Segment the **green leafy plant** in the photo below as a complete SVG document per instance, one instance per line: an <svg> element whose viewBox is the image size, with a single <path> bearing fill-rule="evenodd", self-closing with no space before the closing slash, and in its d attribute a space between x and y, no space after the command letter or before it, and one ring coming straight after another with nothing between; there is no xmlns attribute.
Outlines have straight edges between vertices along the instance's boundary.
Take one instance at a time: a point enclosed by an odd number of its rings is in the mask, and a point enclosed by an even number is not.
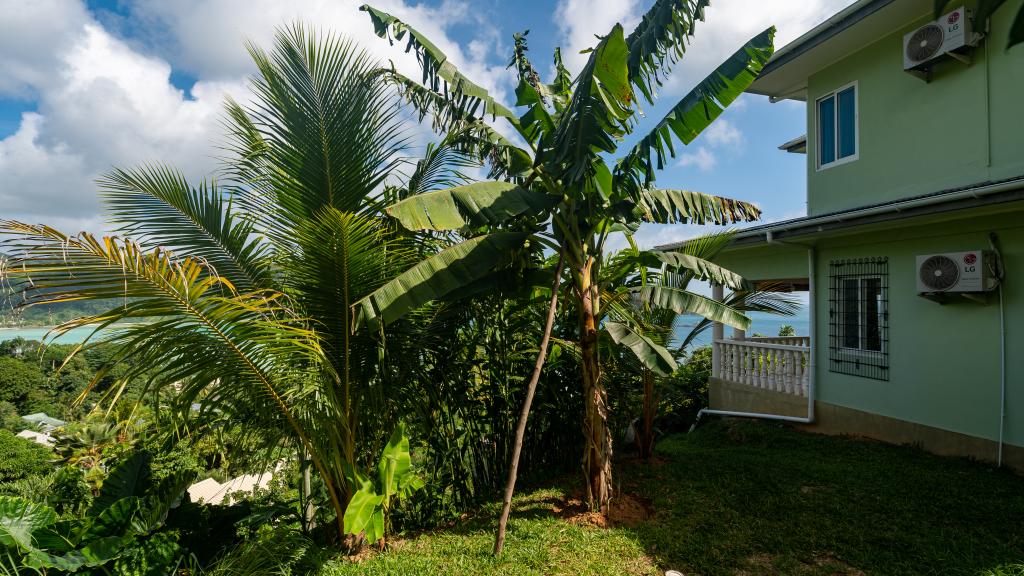
<svg viewBox="0 0 1024 576"><path fill-rule="evenodd" d="M162 528L171 508L179 502L192 477L182 476L159 483L150 482L149 464L150 455L140 452L125 461L111 472L99 496L84 517L58 521L57 511L46 505L15 497L0 497L0 545L5 557L15 562L14 568L21 566L36 570L54 570L60 572L73 572L82 568L102 566L125 557L131 558L127 565L137 565L143 561L160 569L167 567L181 552L176 539L157 532Z"/></svg>
<svg viewBox="0 0 1024 576"><path fill-rule="evenodd" d="M7 430L0 430L0 484L19 480L27 477L45 475L52 470L52 462L54 456L51 450L43 446L19 437Z"/></svg>
<svg viewBox="0 0 1024 576"><path fill-rule="evenodd" d="M655 173L675 151L675 139L688 145L752 83L773 53L774 27L749 40L677 103L637 142L621 154L620 144L638 128L641 98L653 104L655 88L686 53L687 44L709 1L658 0L628 36L620 23L596 40L581 71L573 78L556 50L554 79L545 84L527 57L526 33L517 35L511 65L518 74L517 113L496 102L483 87L467 79L423 33L392 15L364 4L377 36L406 43L406 51L415 51L423 73L419 82L386 68L377 72L394 84L412 106L463 151L490 163L492 181L450 188L402 200L387 209L408 230L461 231L467 239L428 258L356 302L357 320L372 327L390 322L437 296L468 285L500 287L501 275L494 273L502 255L536 246L549 247L557 256L548 318L533 376L528 384L495 549L500 554L515 481L518 449L545 356L560 289L569 295L578 313L575 338L579 351L579 376L584 398L583 416L585 492L592 507L603 511L612 497L611 438L607 423L608 399L602 376L598 341L602 331L634 353L644 366L664 375L676 367L669 351L643 334L643 327L620 307L618 320L601 324L602 306L617 306L603 299L598 281L606 261L605 244L611 233L633 234L642 222L666 224L725 224L757 220L761 210L749 203L690 191L655 187ZM729 306L673 286L646 285L633 294L651 306L695 313L744 329L750 320ZM745 288L741 277L703 260L642 251L633 269L669 267L735 289ZM487 121L509 124L527 147L515 146ZM563 265L567 270L565 287L559 281Z"/></svg>
<svg viewBox="0 0 1024 576"><path fill-rule="evenodd" d="M399 423L381 454L378 462L376 482L367 477L360 476L355 479L361 487L354 495L346 511L344 519L347 532L354 535L364 533L368 542L373 543L383 539L388 529L387 521L391 507L398 501L409 497L424 486L422 479L413 472L408 438L405 431L405 425Z"/></svg>
<svg viewBox="0 0 1024 576"><path fill-rule="evenodd" d="M369 466L397 418L386 403L395 361L378 331L353 333L350 306L416 262L417 250L435 251L431 245L420 247L382 213L392 176L401 165L405 129L393 91L371 73L378 65L354 43L329 35L316 35L297 25L278 31L272 51L248 45L257 73L252 80L253 97L244 104L226 102L227 152L221 180L190 183L177 169L159 165L115 170L100 180L101 193L116 236L68 235L49 227L0 220L1 249L11 258L3 273L22 290L27 306L89 301L107 303L98 311L59 326L57 334L81 325L124 326L109 336L107 366L128 366L109 390L112 401L138 380L138 397L165 394L170 408L189 429L209 420L227 419L240 425L250 451L268 461L287 449L309 463L321 482L341 536L346 505L361 485L350 483L359 468Z"/></svg>

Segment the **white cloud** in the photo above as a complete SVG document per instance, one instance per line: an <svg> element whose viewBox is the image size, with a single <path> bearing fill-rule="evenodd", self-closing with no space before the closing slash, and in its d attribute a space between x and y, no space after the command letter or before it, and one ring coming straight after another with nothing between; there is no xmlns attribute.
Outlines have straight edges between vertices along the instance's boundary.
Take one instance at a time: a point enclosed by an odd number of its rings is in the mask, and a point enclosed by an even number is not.
<svg viewBox="0 0 1024 576"><path fill-rule="evenodd" d="M722 118L715 121L701 136L710 146L719 147L737 148L741 146L744 139L742 133L733 123L726 119Z"/></svg>
<svg viewBox="0 0 1024 576"><path fill-rule="evenodd" d="M777 49L784 46L854 1L852 0L804 0L797 2L790 0L728 0L713 3L705 12L706 20L695 27L695 36L683 60L673 71L663 90L666 96L681 96L707 75L748 40L771 25L776 25L775 45Z"/></svg>
<svg viewBox="0 0 1024 576"><path fill-rule="evenodd" d="M674 69L661 91L666 97L681 96L751 38L773 24L777 27L775 45L778 49L853 2L852 0L722 0L712 3L705 13L706 21L696 23L694 38L683 59ZM606 34L615 22L623 23L627 34L633 29L651 3L632 0L559 0L556 18L562 32L562 40L566 54L573 53L572 62L577 70L586 59L574 52L594 44L594 34Z"/></svg>
<svg viewBox="0 0 1024 576"><path fill-rule="evenodd" d="M196 179L216 168L217 143L222 141L221 116L224 97L228 94L244 101L247 95L246 76L253 72L244 39L269 48L275 28L298 20L354 39L382 61L392 59L406 74L419 75L415 56L375 36L368 16L358 10L359 0L226 0L138 1L128 5L137 34L130 41L118 37L89 14L81 0L0 1L0 95L33 101L36 111L24 115L16 132L0 141L0 216L94 230L101 228L95 179L113 166L131 166L156 160L182 169L190 179ZM499 49L498 36L465 1L449 0L434 9L397 0L382 0L379 4L426 32L464 72L502 98L510 92L510 81L502 85L504 66L488 66L488 58ZM478 33L465 50L449 38L445 27L455 23L473 23ZM170 83L172 69L185 70L197 80L186 93ZM422 128L409 132L415 143L426 138Z"/></svg>
<svg viewBox="0 0 1024 576"><path fill-rule="evenodd" d="M695 152L680 153L678 157L678 165L685 167L695 167L704 172L710 172L717 164L717 156L705 147L702 146L697 148Z"/></svg>
<svg viewBox="0 0 1024 576"><path fill-rule="evenodd" d="M596 35L606 35L616 23L623 23L626 35L639 23L642 9L639 0L561 0L554 15L555 21L563 35L563 59L571 71L579 71L589 56L578 53L597 44Z"/></svg>
<svg viewBox="0 0 1024 576"><path fill-rule="evenodd" d="M134 0L131 4L132 17L142 24L144 38L166 55L173 65L203 78L234 78L251 72L250 59L244 44L248 40L260 46L270 46L276 29L297 22L350 38L382 61L393 60L401 72L418 77L419 70L414 53L404 53L404 41L393 46L375 35L368 15L358 9L363 0L296 0L285 2L278 0ZM511 80L503 65L489 66L486 59L496 47L496 29L468 2L448 0L435 7L395 0L381 0L373 3L375 7L393 14L427 35L463 73L500 97L510 94ZM473 23L478 40L466 49L448 37L447 28L454 24Z"/></svg>
<svg viewBox="0 0 1024 576"><path fill-rule="evenodd" d="M84 5L78 0L33 0L29 2L14 0L0 1L0 68L0 95L28 98L34 96L36 87L47 81L47 76L60 66L59 55L68 49L78 36L81 26L88 18Z"/></svg>

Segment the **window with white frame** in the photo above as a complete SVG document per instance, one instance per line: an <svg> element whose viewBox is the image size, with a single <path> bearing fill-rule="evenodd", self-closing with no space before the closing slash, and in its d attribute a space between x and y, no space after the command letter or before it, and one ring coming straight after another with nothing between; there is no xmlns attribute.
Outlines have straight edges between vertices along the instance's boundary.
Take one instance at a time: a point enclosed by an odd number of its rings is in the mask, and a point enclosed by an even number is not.
<svg viewBox="0 0 1024 576"><path fill-rule="evenodd" d="M830 263L829 313L830 336L830 371L888 381L888 265L887 258L836 260Z"/></svg>
<svg viewBox="0 0 1024 576"><path fill-rule="evenodd" d="M859 150L858 105L857 84L853 83L842 87L819 98L816 102L817 134L817 167L821 169L852 161L857 159Z"/></svg>

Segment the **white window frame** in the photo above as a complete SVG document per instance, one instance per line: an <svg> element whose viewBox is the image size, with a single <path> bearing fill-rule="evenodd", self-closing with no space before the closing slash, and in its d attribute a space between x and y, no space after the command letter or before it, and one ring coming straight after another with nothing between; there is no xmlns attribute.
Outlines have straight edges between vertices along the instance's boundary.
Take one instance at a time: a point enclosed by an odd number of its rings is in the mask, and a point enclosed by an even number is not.
<svg viewBox="0 0 1024 576"><path fill-rule="evenodd" d="M815 163L818 171L853 162L859 159L859 146L860 142L859 125L859 82L855 80L820 96L815 100L814 108L816 136L815 141ZM839 130L838 119L839 109L838 94L851 87L854 87L854 111L855 149L853 154L843 158L839 158ZM821 133L820 102L830 97L834 97L834 106L833 119L836 159L826 164L821 164Z"/></svg>
<svg viewBox="0 0 1024 576"><path fill-rule="evenodd" d="M857 313L858 347L854 348L845 345L845 334L839 335L841 344L840 349L845 353L853 355L866 354L888 353L887 323L884 319L888 312L885 306L888 301L884 279L879 274L868 274L843 277L840 282L857 281ZM877 279L879 283L881 301L877 312L880 316L878 324L880 350L871 350L866 348L867 338L867 311L862 307L865 301L865 280ZM841 309L840 313L845 315L846 308L849 304L845 299L845 285L841 291L843 298L840 302Z"/></svg>

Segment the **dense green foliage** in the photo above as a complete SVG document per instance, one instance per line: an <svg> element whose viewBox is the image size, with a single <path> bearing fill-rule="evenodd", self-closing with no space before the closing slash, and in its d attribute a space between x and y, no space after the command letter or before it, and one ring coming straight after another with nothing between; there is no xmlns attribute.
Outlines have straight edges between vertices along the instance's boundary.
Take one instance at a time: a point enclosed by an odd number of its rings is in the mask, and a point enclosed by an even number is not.
<svg viewBox="0 0 1024 576"><path fill-rule="evenodd" d="M462 232L461 241L423 260L356 302L356 321L371 328L396 321L410 310L465 287L499 289L506 275L494 262L522 250L544 245L558 254L553 275L558 284L535 283L552 291L552 310L561 292L576 322L568 340L576 346L584 402L580 420L585 442L582 457L588 503L601 511L612 497L612 435L608 427L608 396L601 363L602 340L631 352L645 370L665 377L677 367L673 355L649 334L641 313L653 309L692 313L744 329L751 323L738 309L687 290L686 286L648 277L659 271L701 278L739 291L747 288L741 277L695 254L639 250L631 238L642 222L722 225L757 220L761 210L749 203L696 192L655 187L655 173L675 151L675 140L688 145L752 83L773 52L774 26L750 39L684 97L632 147L622 147L625 137L639 130L642 98L654 104L655 89L681 59L708 2L665 0L655 3L629 35L618 22L595 42L582 69L573 77L562 64L560 52L555 51L552 83L544 83L528 57L527 33L517 34L510 66L517 72L517 113L499 104L481 86L466 78L422 32L393 15L364 4L377 36L406 42L406 50L415 52L423 73L420 83L384 67L377 74L397 87L407 102L457 149L490 164L491 180L398 199L386 211L412 232ZM613 233L624 234L633 248L621 259L606 254L606 242ZM512 464L495 550L500 553L516 467ZM490 125L501 118L526 146L510 143ZM525 405L518 428L522 431L531 406ZM554 323L547 322L544 331L545 343Z"/></svg>
<svg viewBox="0 0 1024 576"><path fill-rule="evenodd" d="M0 430L0 492L3 488L3 484L29 477L48 473L52 467L51 462L53 455L49 449L21 438L16 437L14 433L7 430Z"/></svg>
<svg viewBox="0 0 1024 576"><path fill-rule="evenodd" d="M756 220L759 208L733 199L654 187L654 173L674 151L674 140L690 143L750 84L772 52L773 28L755 36L671 109L646 137L611 162L623 138L637 128L639 95L653 102L654 87L681 57L707 1L659 0L631 35L617 25L598 40L583 71L572 80L556 52L554 83L544 85L527 58L525 34L516 35L512 65L518 78L519 117L455 70L438 49L403 21L366 6L378 35L407 39L424 69L423 85L383 68L353 43L296 25L280 30L270 51L248 46L256 68L249 100L225 103L225 152L218 180L190 182L176 169L155 164L111 171L99 183L114 236L68 235L47 226L0 220L0 279L29 310L67 313L58 329L120 326L80 346L48 346L21 340L0 344L0 417L14 428L19 412L44 411L69 421L57 431L49 463L2 486L12 496L0 502L0 542L10 562L61 571L235 573L303 571L340 546L351 551L455 520L494 496L520 447L525 481L539 481L580 467L568 454L583 454L587 498L600 510L612 499L611 453L640 413L665 431L682 428L706 401L708 351L670 350L675 315L690 313L742 328L750 323L742 312L772 306L746 300L746 281L711 261L729 236L696 239L674 253L640 250L630 236L641 222L724 224ZM231 494L222 504L191 503L183 488L201 477L206 485L274 470L270 489ZM444 134L420 159L407 158L403 99ZM687 287L699 278L733 289L731 301L716 302ZM509 121L527 148L517 147L485 124L476 112ZM513 419L538 384L529 429L515 428ZM631 248L605 255L605 242L612 233L625 234ZM472 182L462 170L486 166L495 182Z"/></svg>
<svg viewBox="0 0 1024 576"><path fill-rule="evenodd" d="M113 349L103 346L98 346L68 359L77 346L69 344L52 344L44 347L40 342L17 338L0 342L0 416L4 417L0 425L11 430L27 424L12 416L42 412L59 419L73 419L82 415L84 410L100 399L105 392L127 371L130 361L104 371ZM88 398L76 403L80 395L89 391Z"/></svg>

